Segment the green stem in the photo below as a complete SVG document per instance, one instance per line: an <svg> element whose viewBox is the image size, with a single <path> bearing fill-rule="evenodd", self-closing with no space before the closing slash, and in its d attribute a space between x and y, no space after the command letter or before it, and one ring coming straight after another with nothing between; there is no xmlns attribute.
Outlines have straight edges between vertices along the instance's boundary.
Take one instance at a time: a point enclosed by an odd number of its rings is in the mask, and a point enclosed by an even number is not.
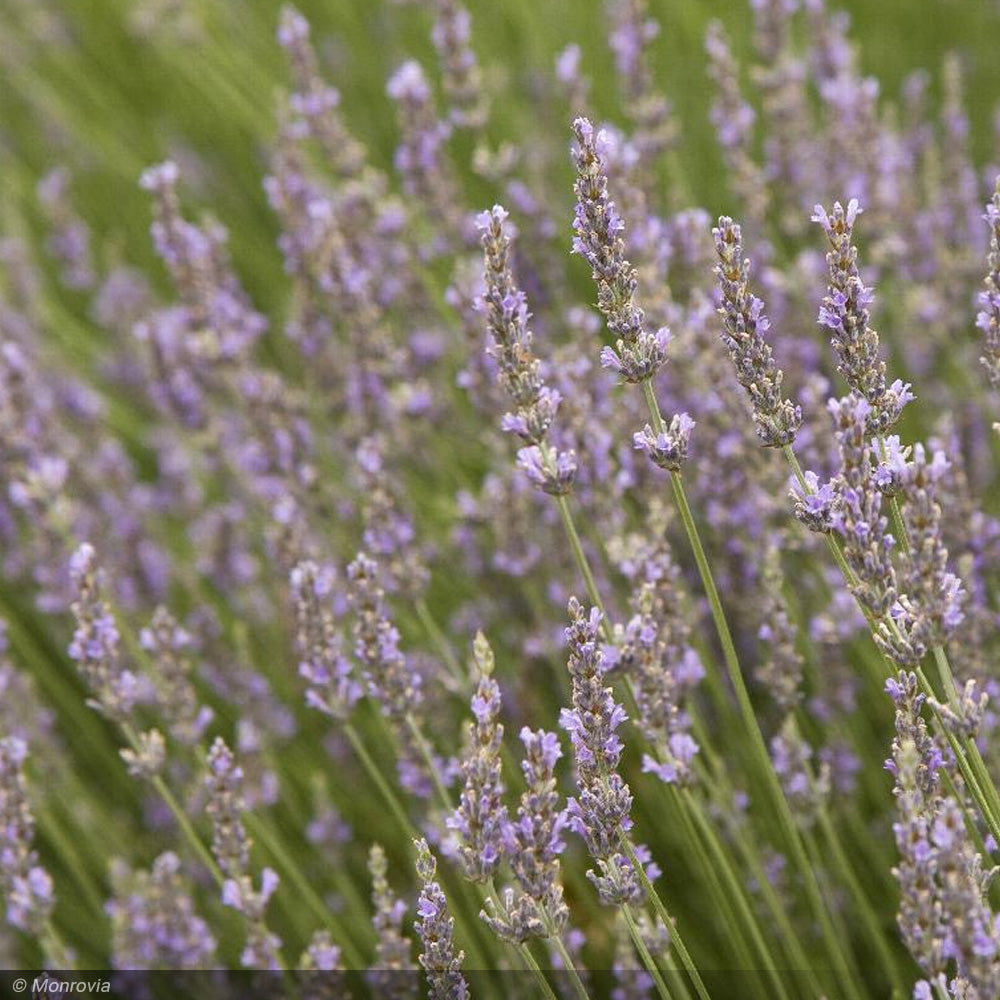
<svg viewBox="0 0 1000 1000"><path fill-rule="evenodd" d="M558 1000L547 979L530 950L525 944L520 944L517 949L523 960L531 971L538 985L540 993L548 1000Z"/></svg>
<svg viewBox="0 0 1000 1000"><path fill-rule="evenodd" d="M225 880L221 871L211 854L198 835L188 817L162 778L156 775L151 780L154 787L173 815L185 837L217 883L221 887ZM131 740L132 746L136 747L135 741Z"/></svg>
<svg viewBox="0 0 1000 1000"><path fill-rule="evenodd" d="M311 884L277 838L264 823L252 814L244 814L244 821L252 833L272 856L285 876L291 881L315 917L331 931L344 949L345 955L350 965L361 968L363 960L356 947L347 935L345 930L319 897Z"/></svg>
<svg viewBox="0 0 1000 1000"><path fill-rule="evenodd" d="M901 975L899 965L889 948L883 931L872 909L871 904L857 878L833 827L825 805L821 805L818 811L818 818L820 827L833 855L833 859L844 881L855 900L855 907L865 925L867 939L871 942L878 954L879 962L894 988L905 990L906 984Z"/></svg>
<svg viewBox="0 0 1000 1000"><path fill-rule="evenodd" d="M586 588L591 604L600 610L602 617L602 629L608 642L612 638L609 621L602 601L588 560L585 553L570 510L566 495L558 495L556 499L565 529L574 557L585 583Z"/></svg>
<svg viewBox="0 0 1000 1000"><path fill-rule="evenodd" d="M447 814L454 810L454 806L432 754L431 749L412 714L406 713L405 722L417 745L422 758L429 773L442 807Z"/></svg>
<svg viewBox="0 0 1000 1000"><path fill-rule="evenodd" d="M414 604L417 616L432 641L436 646L442 659L460 690L465 690L468 686L469 680L447 638L437 624L423 597L418 597Z"/></svg>
<svg viewBox="0 0 1000 1000"><path fill-rule="evenodd" d="M368 776L373 782L393 814L402 830L408 838L412 838L414 834L413 826L398 798L386 781L378 766L368 753L359 735L351 723L344 722L343 730Z"/></svg>
<svg viewBox="0 0 1000 1000"><path fill-rule="evenodd" d="M656 984L657 990L662 1000L674 1000L660 972L652 958L645 942L630 910L627 905L623 905L621 909L628 927L630 935L644 965Z"/></svg>
<svg viewBox="0 0 1000 1000"><path fill-rule="evenodd" d="M569 954L559 933L549 927L550 938L563 963L564 967L569 975L575 993L579 1000L589 1000L589 994L576 969L572 958Z"/></svg>
<svg viewBox="0 0 1000 1000"><path fill-rule="evenodd" d="M696 992L701 1000L710 1000L709 994L676 926L662 901L649 879L643 866L636 855L634 847L628 837L622 837L623 849L639 879L659 918L670 934L671 942L679 957L681 964L694 986Z"/></svg>
<svg viewBox="0 0 1000 1000"><path fill-rule="evenodd" d="M758 922L744 895L744 888L732 866L729 855L721 848L714 830L702 814L700 806L688 788L677 796L683 800L683 816L694 842L706 846L710 856L707 862L709 869L718 872L726 884L719 887L718 892L721 897L734 903L744 924L748 929L755 949L775 991L773 995L788 998L785 986L775 967L773 959L759 927Z"/></svg>

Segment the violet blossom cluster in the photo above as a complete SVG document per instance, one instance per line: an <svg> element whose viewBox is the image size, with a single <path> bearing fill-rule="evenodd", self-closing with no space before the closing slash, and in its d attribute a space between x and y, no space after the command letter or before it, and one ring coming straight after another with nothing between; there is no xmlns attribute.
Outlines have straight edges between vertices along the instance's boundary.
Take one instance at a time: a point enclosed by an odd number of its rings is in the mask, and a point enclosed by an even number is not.
<svg viewBox="0 0 1000 1000"><path fill-rule="evenodd" d="M554 774L556 764L562 753L557 734L542 730L532 731L526 725L519 734L525 750L521 765L525 783L516 818L506 823L503 832L505 850L520 891L517 895L512 888L505 888L498 907L488 899L483 920L502 938L521 943L533 937L548 937L562 934L569 916L561 880L559 858L565 847L561 834L567 823L566 813L559 807L560 799Z"/></svg>
<svg viewBox="0 0 1000 1000"><path fill-rule="evenodd" d="M363 692L353 673L351 662L344 651L334 612L336 572L333 566L306 561L296 565L289 578L296 624L296 647L299 657L299 674L307 684L306 703L338 720L344 721Z"/></svg>
<svg viewBox="0 0 1000 1000"><path fill-rule="evenodd" d="M455 0L435 0L437 11L431 37L441 63L443 89L450 106L449 119L456 128L477 129L484 125L487 117L487 102L480 68L471 45L471 20L468 9Z"/></svg>
<svg viewBox="0 0 1000 1000"><path fill-rule="evenodd" d="M560 726L572 736L579 796L568 799L567 826L584 839L597 868L586 873L606 905L621 905L643 898L639 878L622 849L622 842L632 827L630 813L633 799L629 786L617 771L623 746L617 731L627 717L623 707L615 701L606 683L602 652L598 635L601 621L600 611L594 607L588 614L574 597L569 604L570 625L565 629L569 653L568 667L572 684L572 707L560 710Z"/></svg>
<svg viewBox="0 0 1000 1000"><path fill-rule="evenodd" d="M931 997L930 982L943 986L950 996L994 997L1000 990L1000 923L990 909L987 890L995 872L983 868L982 859L969 841L962 808L952 796L942 793L940 775L945 765L945 758L920 715L925 700L914 674L902 672L886 684L896 706L896 734L887 768L894 775L898 817L893 829L901 859L894 870L901 892L898 922L906 945L928 980L915 991L914 997Z"/></svg>
<svg viewBox="0 0 1000 1000"><path fill-rule="evenodd" d="M643 755L643 770L654 774L667 784L687 784L692 778L692 763L700 748L690 732L690 718L683 704L685 694L703 675L698 654L687 642L687 632L677 608L670 606L678 599L676 567L668 560L661 560L662 577L643 582L632 596L633 616L623 628L616 628L616 638L621 639L616 666L631 680L638 710L637 724L654 753Z"/></svg>
<svg viewBox="0 0 1000 1000"><path fill-rule="evenodd" d="M329 163L340 177L349 178L358 174L364 164L365 151L358 141L347 130L339 110L340 93L324 81L320 75L315 52L310 41L310 27L308 22L294 6L286 5L281 8L277 39L289 56L295 88L288 101L289 109L307 132L319 142Z"/></svg>
<svg viewBox="0 0 1000 1000"><path fill-rule="evenodd" d="M120 724L129 719L143 692L139 677L126 666L120 647L121 637L113 612L103 593L102 575L93 546L86 542L75 551L70 563L70 574L78 596L71 607L77 627L67 653L75 662L93 697L88 704Z"/></svg>
<svg viewBox="0 0 1000 1000"><path fill-rule="evenodd" d="M411 940L403 934L403 922L407 909L406 904L393 893L387 878L388 867L385 852L379 844L373 844L369 852L368 869L372 882L373 924L377 939L374 967L369 975L369 982L380 995L395 995L398 986L407 979L398 973L409 973L415 969L411 955ZM409 995L415 992L405 988L401 995Z"/></svg>
<svg viewBox="0 0 1000 1000"><path fill-rule="evenodd" d="M502 431L517 434L527 445L518 451L518 464L534 485L553 496L570 492L577 470L575 453L555 448L547 438L561 401L560 393L546 384L541 371L541 363L532 350L532 333L528 325L530 315L525 294L515 283L511 263L511 236L506 221L509 215L502 206L495 205L491 211L481 213L477 218L485 261L484 290L475 307L485 314L491 344L487 353L497 361L499 381L516 406L515 411L504 415L501 421Z"/></svg>
<svg viewBox="0 0 1000 1000"><path fill-rule="evenodd" d="M29 802L24 767L28 754L27 743L18 737L0 738L0 883L5 901L5 918L10 925L29 934L40 935L49 919L55 904L53 880L41 863L32 845L34 833L34 819Z"/></svg>
<svg viewBox="0 0 1000 1000"><path fill-rule="evenodd" d="M735 366L737 381L744 387L750 399L757 436L766 447L781 447L792 443L802 422L801 408L781 395L783 373L775 364L770 346L763 336L771 326L762 301L751 293L749 288L750 260L743 256L742 230L731 218L723 216L712 232L719 261L715 268L722 299L718 311L723 320L723 338Z"/></svg>
<svg viewBox="0 0 1000 1000"><path fill-rule="evenodd" d="M469 729L465 748L461 760L461 769L464 782L458 807L445 823L459 838L458 849L467 878L474 882L488 883L497 872L503 856L503 834L508 822L507 810L503 803L503 788L500 753L503 737L503 726L498 721L501 705L499 687L492 675L494 670L494 654L482 632L475 636L473 651L478 680L471 704L474 720Z"/></svg>
<svg viewBox="0 0 1000 1000"><path fill-rule="evenodd" d="M819 313L819 322L832 332L831 343L838 357L838 369L850 386L866 400L870 409L867 417L870 434L884 434L897 421L905 405L914 398L909 385L898 380L886 385L886 366L880 356L878 334L870 325L869 308L875 299L872 290L864 284L857 266L858 251L852 242L854 223L862 211L857 199L851 199L846 209L836 201L830 214L818 204L812 219L824 228L831 248L827 254L830 282Z"/></svg>
<svg viewBox="0 0 1000 1000"><path fill-rule="evenodd" d="M111 873L113 895L106 908L112 927L112 961L115 968L132 970L172 968L199 969L212 968L216 959L216 942L205 920L197 914L188 884L182 874L180 858L172 852L165 852L156 858L149 870L132 870L120 858L113 863Z"/></svg>
<svg viewBox="0 0 1000 1000"><path fill-rule="evenodd" d="M417 744L412 723L423 699L421 674L415 671L400 648L400 634L389 617L383 588L379 583L379 565L365 553L359 553L347 568L347 592L348 602L354 613L352 632L354 639L354 655L362 669L362 675L369 694L376 700L385 716L392 722L394 733L400 745L399 771L401 780L408 789L425 797L430 794L430 785L421 749Z"/></svg>
<svg viewBox="0 0 1000 1000"><path fill-rule="evenodd" d="M464 952L455 950L453 939L454 919L449 913L447 901L439 883L435 879L437 864L425 839L415 840L417 874L423 884L417 904L417 932L423 945L419 960L426 972L430 995L435 1000L466 1000L470 996L467 982L462 972Z"/></svg>
<svg viewBox="0 0 1000 1000"><path fill-rule="evenodd" d="M908 541L903 558L905 566L900 585L902 592L892 614L892 627L882 624L878 635L883 648L901 665L911 665L917 662L930 647L943 645L964 620L963 602L964 590L960 578L948 569L948 552L943 540L940 492L949 474L950 463L943 451L937 451L928 459L924 446L918 442L912 450L895 448L890 465L890 475L894 484L898 483Z"/></svg>
<svg viewBox="0 0 1000 1000"><path fill-rule="evenodd" d="M976 324L984 336L984 354L981 359L989 380L994 387L1000 387L1000 177L998 177L992 199L987 203L984 218L990 229L989 252L987 258L988 271L984 281L985 289L979 293L978 300L981 308L976 318Z"/></svg>
<svg viewBox="0 0 1000 1000"><path fill-rule="evenodd" d="M244 804L244 772L233 753L221 738L216 738L208 753L204 784L207 797L205 810L213 824L212 854L224 878L221 895L222 902L242 915L246 925L246 942L240 959L245 968L281 969L280 939L268 930L264 917L267 904L279 885L279 878L271 868L266 867L261 870L259 889L254 886L251 873L250 854L251 842L243 823Z"/></svg>
<svg viewBox="0 0 1000 1000"><path fill-rule="evenodd" d="M572 125L576 142L571 151L577 174L574 188L577 198L574 220L573 252L583 257L591 267L598 292L598 305L607 320L608 328L617 339L615 347L605 346L601 352L601 363L627 382L640 383L650 379L666 361L666 346L670 335L665 327L653 333L647 329L643 312L636 302L638 282L635 270L626 258L623 236L625 224L608 192L607 154L610 138L605 130L596 130L587 118L577 118Z"/></svg>

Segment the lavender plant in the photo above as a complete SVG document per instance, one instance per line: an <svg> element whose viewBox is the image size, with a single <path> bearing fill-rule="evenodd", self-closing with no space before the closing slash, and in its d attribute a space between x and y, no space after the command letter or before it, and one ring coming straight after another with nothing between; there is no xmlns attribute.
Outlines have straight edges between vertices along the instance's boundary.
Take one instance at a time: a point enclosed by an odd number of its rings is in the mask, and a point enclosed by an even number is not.
<svg viewBox="0 0 1000 1000"><path fill-rule="evenodd" d="M91 970L114 970L119 987L157 990L150 970L221 975L180 980L187 994L217 996L228 970L247 969L267 996L591 997L982 1000L1000 995L998 720L1000 489L996 387L1000 381L1000 166L989 114L998 8L951 0L945 22L861 0L846 15L833 0L760 0L716 8L622 0L541 8L470 0L244 9L230 0L76 5L18 0L2 5L0 283L0 968L80 980Z"/></svg>

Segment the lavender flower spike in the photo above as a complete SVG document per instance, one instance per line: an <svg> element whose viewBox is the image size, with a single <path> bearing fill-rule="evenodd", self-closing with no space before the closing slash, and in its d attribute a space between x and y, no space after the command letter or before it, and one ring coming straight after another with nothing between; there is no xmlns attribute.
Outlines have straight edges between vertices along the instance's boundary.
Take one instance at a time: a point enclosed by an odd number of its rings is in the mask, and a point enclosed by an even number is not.
<svg viewBox="0 0 1000 1000"><path fill-rule="evenodd" d="M942 540L942 510L937 500L943 484L947 481L951 464L943 452L937 450L929 460L922 444L916 443L911 460L907 460L903 451L898 453L891 477L898 482L904 503L903 514L911 543L905 559L906 567L902 586L904 591L893 611L894 627L890 630L884 623L880 628L880 645L899 663L912 666L931 646L943 644L955 631L964 619L962 604L965 595L961 580L948 570L948 552Z"/></svg>
<svg viewBox="0 0 1000 1000"><path fill-rule="evenodd" d="M683 464L687 460L691 433L696 422L685 412L674 415L661 433L655 433L648 423L641 432L634 432L633 439L635 449L645 452L654 464L668 471L679 473Z"/></svg>
<svg viewBox="0 0 1000 1000"><path fill-rule="evenodd" d="M268 930L264 918L266 907L278 884L278 875L270 868L262 869L259 889L254 887L250 871L250 839L243 825L242 816L245 806L243 787L244 774L233 753L221 738L217 738L209 751L204 782L208 797L206 811L212 821L213 829L212 853L225 878L222 889L222 902L242 914L246 927L246 941L240 960L245 968L281 969L280 949L281 941Z"/></svg>
<svg viewBox="0 0 1000 1000"><path fill-rule="evenodd" d="M766 447L781 447L792 443L802 422L801 408L781 396L783 372L775 365L770 347L763 336L770 326L762 301L751 293L749 287L750 261L743 256L741 227L728 217L720 217L718 227L712 230L719 261L714 270L718 280L722 298L718 312L723 320L723 338L735 366L737 379L747 392L752 406L754 423L758 437Z"/></svg>
<svg viewBox="0 0 1000 1000"><path fill-rule="evenodd" d="M52 912L54 900L52 879L44 868L39 865L37 856L31 848L35 823L29 805L23 767L27 754L27 744L17 737L0 738L0 889L6 902L6 919L11 926L33 935L41 933Z"/></svg>
<svg viewBox="0 0 1000 1000"><path fill-rule="evenodd" d="M986 289L979 293L979 304L983 307L977 315L977 326L985 335L984 354L981 360L991 384L995 388L1000 389L1000 176L998 176L993 197L986 207L986 213L983 217L990 227L990 241L987 259L988 271L984 281Z"/></svg>
<svg viewBox="0 0 1000 1000"><path fill-rule="evenodd" d="M566 823L565 813L558 809L559 796L553 771L561 754L558 736L554 733L522 727L520 736L525 748L525 758L521 764L527 786L521 797L517 819L506 826L504 833L506 852L522 893L516 900L511 889L504 893L502 915L489 899L483 920L503 938L520 943L534 936L560 935L570 914L564 900L558 859L565 846L561 835Z"/></svg>
<svg viewBox="0 0 1000 1000"><path fill-rule="evenodd" d="M419 957L420 964L426 970L431 1000L468 1000L469 992L467 983L461 971L464 952L455 953L453 941L454 920L448 913L447 901L439 884L435 879L436 863L425 839L414 840L417 853L416 863L417 873L423 883L417 906L418 915L417 930L423 944L423 949Z"/></svg>
<svg viewBox="0 0 1000 1000"><path fill-rule="evenodd" d="M505 414L501 422L502 431L517 434L527 445L518 452L518 463L533 484L545 492L559 496L570 491L576 472L576 460L572 451L559 451L547 442L548 433L561 401L560 393L546 385L540 371L540 362L532 352L532 334L528 324L530 317L525 293L516 286L510 263L511 234L506 223L508 214L502 206L496 204L491 211L481 213L476 219L484 255L484 292L476 302L477 310L484 313L491 343L487 353L497 361L500 384L515 404L515 411Z"/></svg>
<svg viewBox="0 0 1000 1000"><path fill-rule="evenodd" d="M572 683L572 709L562 709L559 723L571 736L575 758L579 797L570 799L568 805L568 826L584 839L599 871L589 870L586 875L596 886L603 903L615 905L636 901L642 896L638 877L620 850L622 837L631 829L632 796L628 785L617 772L622 746L617 730L627 717L622 706L615 702L605 682L603 656L598 639L601 615L595 607L587 615L574 597L569 604L570 625L565 632L569 649L568 667Z"/></svg>
<svg viewBox="0 0 1000 1000"><path fill-rule="evenodd" d="M866 399L871 409L868 419L868 433L884 434L897 420L904 406L914 398L909 385L897 380L887 387L885 362L880 358L878 333L869 326L869 308L874 298L872 290L863 283L857 265L858 252L852 241L854 223L862 210L856 199L851 199L846 209L837 201L829 215L821 205L816 205L812 220L821 224L828 237L831 249L827 254L830 282L819 313L819 322L833 331L831 342L838 357L838 370L853 389Z"/></svg>
<svg viewBox="0 0 1000 1000"><path fill-rule="evenodd" d="M572 246L573 252L582 256L591 267L598 290L598 306L606 317L609 329L617 338L616 347L605 347L601 355L602 364L618 373L626 383L640 383L650 379L666 360L665 351L668 335L665 328L654 333L646 330L643 312L636 302L637 272L625 257L624 222L608 193L607 156L608 136L603 130L596 132L588 118L577 118L572 125L577 142L571 152L578 175L574 187L577 198L573 227L576 234Z"/></svg>
<svg viewBox="0 0 1000 1000"><path fill-rule="evenodd" d="M883 497L874 484L868 426L871 410L869 403L855 392L840 400L833 400L828 404L834 420L841 457L841 471L835 486L838 504L830 514L831 525L843 538L845 559L858 578L853 595L876 620L885 617L895 603L898 592L895 572L891 559L894 538L887 530L887 518L881 514Z"/></svg>
<svg viewBox="0 0 1000 1000"><path fill-rule="evenodd" d="M461 768L465 783L458 808L447 820L447 827L458 832L460 839L459 851L467 878L475 882L488 882L496 873L501 861L503 849L502 835L507 823L507 810L503 803L500 751L504 727L496 721L500 712L500 690L492 675L494 664L493 651L482 632L476 634L473 646L474 659L479 675L478 685L471 704L475 722L470 726L468 742Z"/></svg>
<svg viewBox="0 0 1000 1000"><path fill-rule="evenodd" d="M124 666L120 652L120 635L110 606L103 596L102 577L94 547L85 542L73 555L70 562L70 574L78 596L72 607L77 627L68 650L69 656L76 662L81 675L94 696L87 704L119 723L128 720L141 692L140 680Z"/></svg>
<svg viewBox="0 0 1000 1000"><path fill-rule="evenodd" d="M368 869L372 877L373 924L377 937L374 967L368 981L379 995L391 995L393 983L397 978L394 974L413 970L410 939L401 932L407 906L395 896L387 881L387 863L383 847L374 843L370 849Z"/></svg>
<svg viewBox="0 0 1000 1000"><path fill-rule="evenodd" d="M306 561L297 564L289 575L297 627L296 638L300 676L307 682L306 703L342 722L347 718L362 692L361 684L353 677L350 661L342 650L340 635L336 628L332 606L332 591L335 579L334 568Z"/></svg>
<svg viewBox="0 0 1000 1000"><path fill-rule="evenodd" d="M961 807L953 797L941 794L938 773L945 759L919 714L923 701L914 674L901 673L885 685L896 705L896 734L887 768L895 777L898 818L893 827L901 863L893 870L901 889L898 923L905 943L928 980L936 981L954 968L953 991L947 994L956 997L992 997L1000 994L1000 927L989 905L988 886L995 872L983 870L981 858L969 842ZM917 986L914 997L931 997L930 986L926 982Z"/></svg>

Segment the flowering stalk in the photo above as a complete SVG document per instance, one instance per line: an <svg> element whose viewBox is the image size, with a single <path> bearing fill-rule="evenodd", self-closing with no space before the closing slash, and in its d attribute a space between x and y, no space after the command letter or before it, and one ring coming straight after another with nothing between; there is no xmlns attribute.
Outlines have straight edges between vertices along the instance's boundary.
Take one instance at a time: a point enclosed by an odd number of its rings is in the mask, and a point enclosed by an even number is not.
<svg viewBox="0 0 1000 1000"><path fill-rule="evenodd" d="M204 780L207 796L206 811L212 821L213 831L212 853L224 877L221 897L224 904L236 910L243 916L247 932L246 943L240 959L244 967L280 970L282 966L279 950L282 941L267 929L263 913L280 880L272 869L265 867L261 872L259 889L254 887L250 872L250 841L243 824L243 770L237 763L232 752L221 738L217 738L209 750Z"/></svg>
<svg viewBox="0 0 1000 1000"><path fill-rule="evenodd" d="M723 300L718 311L723 320L723 338L735 366L737 381L744 387L750 399L757 435L766 447L778 448L792 442L802 422L801 407L781 397L783 372L775 365L770 347L763 336L771 325L764 311L764 303L749 291L750 260L744 257L741 228L724 215L712 231L719 260L715 268Z"/></svg>
<svg viewBox="0 0 1000 1000"><path fill-rule="evenodd" d="M435 877L437 864L424 838L415 840L417 873L423 884L417 906L418 919L417 930L423 944L423 950L419 957L420 964L426 970L428 983L433 1000L466 1000L469 996L468 986L461 970L465 952L454 950L453 939L454 918L450 916L444 894Z"/></svg>
<svg viewBox="0 0 1000 1000"><path fill-rule="evenodd" d="M831 342L838 357L838 370L854 390L867 400L870 407L868 425L871 433L884 434L898 419L905 405L914 398L909 385L897 380L887 387L885 362L879 357L879 335L869 324L869 309L874 297L872 290L863 283L857 265L857 249L852 242L854 223L863 210L856 199L851 199L846 209L836 201L830 214L818 204L812 217L825 231L831 248L827 255L830 283L819 313L819 322L832 332Z"/></svg>
<svg viewBox="0 0 1000 1000"><path fill-rule="evenodd" d="M574 251L584 256L591 266L598 289L598 305L605 314L610 329L619 335L618 352L606 347L602 352L602 363L619 371L624 379L641 383L652 420L652 430L657 437L668 434L650 379L666 358L662 348L666 338L651 338L644 329L642 313L635 301L636 286L635 273L624 256L624 245L621 235L624 225L609 195L605 151L606 139L585 119L576 119L573 128L578 144L572 152L577 171ZM810 861L806 855L753 710L731 634L705 551L684 490L679 469L668 466L677 507L691 546L723 650L728 675L736 693L741 715L753 746L756 766L766 783L786 841L804 877L810 902L832 956L838 956L841 950ZM850 976L843 983L852 996L858 991ZM844 970L848 964L841 960L837 964Z"/></svg>
<svg viewBox="0 0 1000 1000"><path fill-rule="evenodd" d="M587 872L603 903L619 907L627 918L636 946L655 980L660 977L629 910L647 896L665 927L671 929L674 944L699 995L707 1000L704 984L652 883L649 872L660 873L645 847L634 845L630 838L632 796L628 785L617 771L623 744L615 731L627 717L622 706L614 701L610 688L604 687L603 655L598 642L601 614L595 607L587 615L575 597L569 603L570 624L566 630L569 658L568 667L573 684L572 708L561 710L560 725L571 734L576 766L579 797L568 800L567 826L583 838L598 869Z"/></svg>
<svg viewBox="0 0 1000 1000"><path fill-rule="evenodd" d="M27 795L27 787L23 769L28 752L26 743L18 737L0 738L0 884L5 900L5 918L10 925L26 933L39 936L48 959L58 968L71 968L73 964L71 956L62 944L50 921L55 902L52 878L41 864L32 846L34 821Z"/></svg>
<svg viewBox="0 0 1000 1000"><path fill-rule="evenodd" d="M494 667L493 653L484 635L480 631L474 640L473 653L479 679L477 689L472 699L472 710L476 720L469 729L467 745L461 766L465 782L458 807L447 820L447 826L460 836L459 853L468 879L474 882L489 883L499 868L503 853L503 833L508 824L507 810L503 803L500 750L503 737L503 727L498 721L500 710L500 690L492 675Z"/></svg>
<svg viewBox="0 0 1000 1000"><path fill-rule="evenodd" d="M517 435L526 444L518 452L518 464L535 486L545 492L560 497L569 492L576 475L576 459L573 451L561 451L548 443L549 432L561 401L560 392L547 386L540 372L541 364L532 351L532 333L528 325L530 315L525 294L515 283L510 263L511 239L506 222L508 214L502 206L495 205L491 211L481 213L476 219L485 261L484 279L485 289L476 306L484 314L492 343L488 352L497 362L501 384L517 408L501 418L501 430Z"/></svg>
<svg viewBox="0 0 1000 1000"><path fill-rule="evenodd" d="M976 324L984 336L984 354L980 359L986 371L989 382L996 389L1000 389L1000 176L998 176L992 200L987 203L984 218L990 229L990 240L987 260L988 270L984 281L985 289L979 293L979 303L982 308L977 315ZM993 426L1000 434L1000 423Z"/></svg>

